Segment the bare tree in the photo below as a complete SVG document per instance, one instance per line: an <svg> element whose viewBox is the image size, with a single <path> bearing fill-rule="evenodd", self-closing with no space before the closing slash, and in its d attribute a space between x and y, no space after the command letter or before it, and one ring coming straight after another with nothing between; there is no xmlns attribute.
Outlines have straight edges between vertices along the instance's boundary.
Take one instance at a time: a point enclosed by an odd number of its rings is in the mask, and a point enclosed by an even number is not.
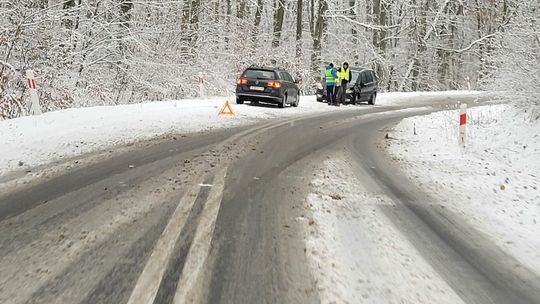
<svg viewBox="0 0 540 304"><path fill-rule="evenodd" d="M253 64L262 65L276 63L312 80L320 80L323 62L349 59L354 66L373 67L379 76L381 89L406 91L475 88L490 88L509 84L520 96L535 95L530 92L538 86L540 43L538 31L539 1L491 0L460 1L456 0L341 0L337 1L319 0L208 0L149 1L115 0L27 0L23 1L0 1L0 117L15 117L23 114L25 97L24 69L32 68L39 77L40 96L45 111L68 107L180 98L197 94L193 84L195 74L204 70L209 94L223 94L234 89L233 81L244 68ZM308 80L302 86L306 93L313 92L314 83Z"/></svg>

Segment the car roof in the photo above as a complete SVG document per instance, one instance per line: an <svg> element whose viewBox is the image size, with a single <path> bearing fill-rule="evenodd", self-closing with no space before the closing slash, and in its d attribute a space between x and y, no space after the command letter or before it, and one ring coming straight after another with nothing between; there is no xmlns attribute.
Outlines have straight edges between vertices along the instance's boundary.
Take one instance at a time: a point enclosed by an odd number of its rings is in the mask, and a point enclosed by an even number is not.
<svg viewBox="0 0 540 304"><path fill-rule="evenodd" d="M251 66L246 69L246 70L251 69L263 70L274 71L287 72L287 70L280 68L273 67L255 66Z"/></svg>
<svg viewBox="0 0 540 304"><path fill-rule="evenodd" d="M360 68L354 67L349 68L354 71L360 72L365 71L372 71L374 70L366 68L358 67Z"/></svg>

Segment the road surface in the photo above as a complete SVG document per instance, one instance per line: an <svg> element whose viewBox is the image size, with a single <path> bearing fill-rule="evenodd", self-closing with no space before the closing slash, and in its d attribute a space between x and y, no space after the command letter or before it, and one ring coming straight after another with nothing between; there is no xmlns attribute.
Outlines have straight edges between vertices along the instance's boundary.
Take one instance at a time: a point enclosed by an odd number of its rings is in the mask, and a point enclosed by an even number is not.
<svg viewBox="0 0 540 304"><path fill-rule="evenodd" d="M341 149L353 151L354 158L365 170L357 177L362 182L380 188L398 204L383 211L465 303L540 303L540 278L526 269L513 267L514 259L501 251L484 236L470 227L456 215L430 207L428 194L420 193L387 162L380 142L385 136L385 129L405 117L446 109L457 101L445 97L444 101L436 98L403 106L360 106L358 111L346 111L269 121L247 126L166 140L103 159L87 166L31 183L0 195L0 303L318 303L319 299L308 264L300 230L291 220L298 216L317 162Z"/></svg>

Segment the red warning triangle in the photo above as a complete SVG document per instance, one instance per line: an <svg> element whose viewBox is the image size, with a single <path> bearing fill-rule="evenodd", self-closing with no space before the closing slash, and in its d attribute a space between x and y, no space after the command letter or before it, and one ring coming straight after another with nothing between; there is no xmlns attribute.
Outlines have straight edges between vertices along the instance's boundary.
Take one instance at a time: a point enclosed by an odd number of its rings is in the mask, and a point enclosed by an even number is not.
<svg viewBox="0 0 540 304"><path fill-rule="evenodd" d="M218 114L220 116L235 116L235 113L229 101L230 100L227 100L220 110Z"/></svg>

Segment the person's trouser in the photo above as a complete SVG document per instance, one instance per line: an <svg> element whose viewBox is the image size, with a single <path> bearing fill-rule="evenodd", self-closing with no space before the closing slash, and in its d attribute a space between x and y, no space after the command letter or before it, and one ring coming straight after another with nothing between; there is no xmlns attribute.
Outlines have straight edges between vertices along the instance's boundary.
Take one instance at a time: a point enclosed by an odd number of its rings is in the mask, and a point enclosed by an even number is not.
<svg viewBox="0 0 540 304"><path fill-rule="evenodd" d="M342 85L339 87L339 91L336 95L338 104L345 104L346 98L346 90L347 86L346 85Z"/></svg>
<svg viewBox="0 0 540 304"><path fill-rule="evenodd" d="M344 98L343 86L337 86L336 89L336 105L339 105L340 103L344 103Z"/></svg>
<svg viewBox="0 0 540 304"><path fill-rule="evenodd" d="M335 90L335 86L333 85L329 86L328 84L326 88L327 90L327 96L328 104L334 104L336 100Z"/></svg>

